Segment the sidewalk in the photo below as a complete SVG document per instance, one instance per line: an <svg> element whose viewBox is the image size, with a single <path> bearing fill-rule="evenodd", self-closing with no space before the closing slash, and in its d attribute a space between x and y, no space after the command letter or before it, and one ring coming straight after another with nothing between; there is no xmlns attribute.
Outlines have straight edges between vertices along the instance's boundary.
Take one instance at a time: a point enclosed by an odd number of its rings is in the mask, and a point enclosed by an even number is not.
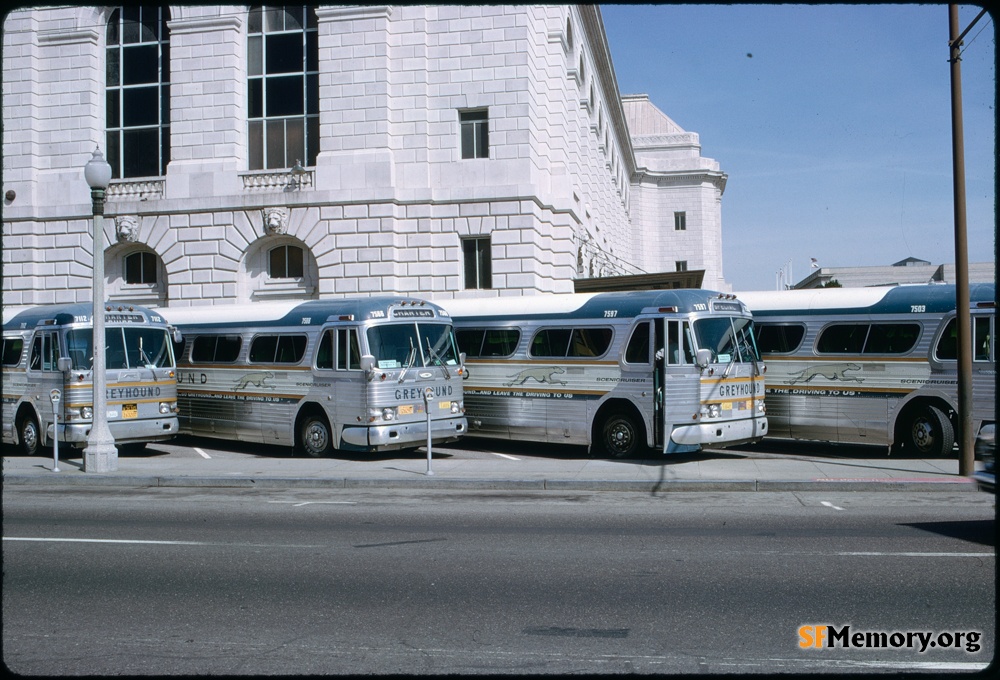
<svg viewBox="0 0 1000 680"><path fill-rule="evenodd" d="M577 490L654 492L683 491L978 491L971 478L958 476L958 460L887 458L881 450L847 455L799 455L754 447L748 450L711 450L650 460L613 461L587 458L585 453L537 455L544 447L535 446L536 455L523 455L509 442L500 445L484 440L468 440L445 447L435 447L429 476L425 451L335 457L322 459L294 458L279 453L231 453L206 459L193 452L198 449L150 445L143 455L119 457L117 472L104 474L83 472L81 453L77 450L60 452L59 472L54 472L52 457L3 456L3 485L43 485L274 488L388 488L510 490Z"/></svg>

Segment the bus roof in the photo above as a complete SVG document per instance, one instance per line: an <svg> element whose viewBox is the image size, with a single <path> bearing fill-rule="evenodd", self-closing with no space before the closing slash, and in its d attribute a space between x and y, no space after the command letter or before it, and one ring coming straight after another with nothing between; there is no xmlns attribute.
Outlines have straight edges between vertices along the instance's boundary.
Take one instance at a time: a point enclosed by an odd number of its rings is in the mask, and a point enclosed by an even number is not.
<svg viewBox="0 0 1000 680"><path fill-rule="evenodd" d="M655 311L660 308L672 308L679 313L698 311L695 305L706 305L710 300L728 297L720 292L700 289L672 289L667 290L633 291L598 293L550 294L485 298L438 300L436 302L449 311L454 319L467 321L486 320L497 320L501 318L531 320L556 317L569 319L600 318L609 318L606 312L615 310L615 317L627 318Z"/></svg>
<svg viewBox="0 0 1000 680"><path fill-rule="evenodd" d="M28 329L33 328L43 322L50 321L55 325L66 325L76 323L89 323L93 312L93 303L86 302L4 308L3 313L3 330ZM104 307L111 309L105 312L108 323L135 322L149 323L160 311L133 304L107 302ZM137 318L125 318L130 315Z"/></svg>
<svg viewBox="0 0 1000 680"><path fill-rule="evenodd" d="M918 284L911 285L859 288L837 288L803 289L780 291L746 291L737 294L755 315L769 316L782 312L793 312L805 314L824 314L835 310L844 313L888 314L893 313L911 313L915 305L923 306L926 312L941 313L952 311L955 307L956 295L956 286L952 284ZM970 285L970 300L972 304L995 302L995 283Z"/></svg>
<svg viewBox="0 0 1000 680"><path fill-rule="evenodd" d="M349 317L356 321L378 318L387 320L420 317L415 310L428 310L434 317L447 316L437 305L422 299L402 296L379 296L363 298L347 298L301 301L291 300L249 304L228 304L188 307L172 307L159 310L170 323L179 326L209 326L223 328L235 328L249 325L278 327L322 325L332 318ZM414 307L413 316L404 316L402 308Z"/></svg>

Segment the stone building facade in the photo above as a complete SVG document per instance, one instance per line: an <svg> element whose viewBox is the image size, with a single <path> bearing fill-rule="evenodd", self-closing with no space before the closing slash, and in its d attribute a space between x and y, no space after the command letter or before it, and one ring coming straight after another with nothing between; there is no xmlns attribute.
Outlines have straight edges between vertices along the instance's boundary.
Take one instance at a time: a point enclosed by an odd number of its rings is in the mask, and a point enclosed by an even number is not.
<svg viewBox="0 0 1000 680"><path fill-rule="evenodd" d="M98 146L114 167L104 222L107 297L159 306L392 293L445 297L570 292L579 278L705 269L704 287L727 290L721 263L721 200L726 178L715 161L701 157L697 134L683 131L646 98L620 95L599 10L596 6L325 6L294 8L182 5L153 7L36 7L7 13L3 27L3 305L89 301L93 258L91 202L82 169Z"/></svg>

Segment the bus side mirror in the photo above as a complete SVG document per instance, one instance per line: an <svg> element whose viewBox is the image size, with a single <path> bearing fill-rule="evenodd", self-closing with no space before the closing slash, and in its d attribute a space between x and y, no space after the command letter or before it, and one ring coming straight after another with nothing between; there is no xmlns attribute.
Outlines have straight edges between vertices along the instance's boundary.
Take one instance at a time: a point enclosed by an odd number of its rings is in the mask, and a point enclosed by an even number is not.
<svg viewBox="0 0 1000 680"><path fill-rule="evenodd" d="M459 357L459 361L460 365L464 367L464 366L466 362L467 354L464 352L460 352Z"/></svg>
<svg viewBox="0 0 1000 680"><path fill-rule="evenodd" d="M57 369L64 373L69 372L72 368L72 359L69 357L59 357L57 360Z"/></svg>
<svg viewBox="0 0 1000 680"><path fill-rule="evenodd" d="M170 330L172 337L173 342L178 344L183 341L183 336L181 332L178 328L174 327L170 327Z"/></svg>
<svg viewBox="0 0 1000 680"><path fill-rule="evenodd" d="M711 361L711 350L705 348L701 348L696 351L696 363L699 367L704 369L708 366Z"/></svg>
<svg viewBox="0 0 1000 680"><path fill-rule="evenodd" d="M376 361L374 355L361 355L360 361L360 365L362 370L367 374L371 375L374 371Z"/></svg>

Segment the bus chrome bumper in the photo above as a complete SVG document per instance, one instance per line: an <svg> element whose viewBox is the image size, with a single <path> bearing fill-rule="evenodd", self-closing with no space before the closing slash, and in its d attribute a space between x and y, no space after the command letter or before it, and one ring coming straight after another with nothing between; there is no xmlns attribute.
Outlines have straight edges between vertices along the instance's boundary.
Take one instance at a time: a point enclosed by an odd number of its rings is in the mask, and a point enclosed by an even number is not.
<svg viewBox="0 0 1000 680"><path fill-rule="evenodd" d="M696 425L676 427L671 434L672 441L681 445L693 445L723 447L755 442L759 441L767 434L768 426L766 416L754 419L746 419L731 421L707 422Z"/></svg>
<svg viewBox="0 0 1000 680"><path fill-rule="evenodd" d="M177 417L136 421L109 421L108 426L116 444L135 442L148 442L166 440L176 436L179 429ZM73 424L59 424L59 428L62 435L60 442L76 445L86 445L91 429L91 422ZM46 434L47 438L51 443L54 432L54 426L49 423Z"/></svg>
<svg viewBox="0 0 1000 680"><path fill-rule="evenodd" d="M392 424L368 427L345 427L342 432L342 439L345 444L368 449L391 449L418 446L427 443L427 421L397 422ZM431 426L432 443L442 443L456 440L467 432L468 426L465 416L432 421Z"/></svg>

